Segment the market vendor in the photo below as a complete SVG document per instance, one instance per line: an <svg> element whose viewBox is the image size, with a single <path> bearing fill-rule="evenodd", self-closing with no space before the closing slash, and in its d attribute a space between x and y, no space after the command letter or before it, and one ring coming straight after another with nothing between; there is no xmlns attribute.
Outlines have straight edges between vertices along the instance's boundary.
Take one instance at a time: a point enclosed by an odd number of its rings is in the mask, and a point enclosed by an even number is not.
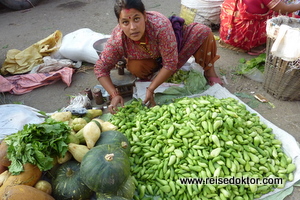
<svg viewBox="0 0 300 200"><path fill-rule="evenodd" d="M114 11L119 23L114 29L95 65L95 74L101 84L111 96L111 103L108 110L113 114L117 111L117 105L124 105L123 99L114 86L110 77L110 72L115 66L118 61L124 57L127 61L127 69L134 75L142 80L152 81L147 89L144 103L150 106L156 105L154 98L154 90L185 64L190 57L194 56L196 61L204 70L204 75L210 85L217 83L222 84L222 82L215 72L214 63L220 57L216 55L217 49L215 40L210 28L204 25L197 23L193 23L184 27L184 20L174 16L169 19L160 13L153 11L145 11L144 3L140 0L116 0ZM173 27L177 28L179 24L179 29L173 29Z"/></svg>
<svg viewBox="0 0 300 200"><path fill-rule="evenodd" d="M220 25L220 42L221 46L234 50L243 52L247 52L248 54L256 56L260 54L265 53L265 45L267 40L266 25L266 21L271 18L281 14L287 15L299 18L299 15L294 15L296 11L300 10L300 3L292 4L286 3L282 0L225 0L221 6Z"/></svg>

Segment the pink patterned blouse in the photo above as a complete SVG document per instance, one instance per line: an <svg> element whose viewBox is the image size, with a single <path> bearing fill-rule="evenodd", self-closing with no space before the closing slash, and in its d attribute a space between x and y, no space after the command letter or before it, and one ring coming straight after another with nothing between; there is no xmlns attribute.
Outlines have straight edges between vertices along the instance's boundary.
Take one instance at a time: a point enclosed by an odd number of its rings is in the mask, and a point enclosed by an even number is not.
<svg viewBox="0 0 300 200"><path fill-rule="evenodd" d="M124 34L119 25L114 28L111 35L106 44L105 50L101 54L95 65L94 71L97 78L111 75L110 74L110 70L114 68L116 63L123 57L130 59L147 59L151 58L162 57L163 67L170 70L175 71L184 65L189 58L193 55L207 37L211 31L210 28L200 24L192 24L184 28L183 35L183 40L182 42L183 46L179 54L178 54L176 38L170 20L161 13L154 11L146 11L147 17L145 32L148 38L148 42L152 56L147 52L140 49L138 45Z"/></svg>
<svg viewBox="0 0 300 200"><path fill-rule="evenodd" d="M281 0L244 0L244 2L247 8L246 10L251 13L258 14L263 14L268 12L269 10L274 8Z"/></svg>

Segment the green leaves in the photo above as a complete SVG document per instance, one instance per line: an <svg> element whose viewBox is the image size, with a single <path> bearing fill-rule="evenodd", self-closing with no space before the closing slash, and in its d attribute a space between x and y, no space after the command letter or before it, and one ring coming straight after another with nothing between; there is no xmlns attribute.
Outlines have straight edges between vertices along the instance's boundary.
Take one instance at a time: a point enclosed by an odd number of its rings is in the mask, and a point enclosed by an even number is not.
<svg viewBox="0 0 300 200"><path fill-rule="evenodd" d="M238 65L235 73L241 75L246 74L250 71L255 68L259 69L262 72L264 72L265 61L266 59L266 54L264 53L256 57L249 60L248 61L244 58L239 59L239 65Z"/></svg>
<svg viewBox="0 0 300 200"><path fill-rule="evenodd" d="M9 171L14 175L18 174L23 171L23 164L30 163L38 166L41 171L45 171L51 169L53 166L53 157L58 156L62 156L67 152L68 148L68 136L70 133L70 129L67 122L59 122L54 120L48 117L43 123L39 124L26 124L23 128L23 130L18 131L18 132L6 137L5 140L8 146L8 150L7 155L10 161L12 161Z"/></svg>

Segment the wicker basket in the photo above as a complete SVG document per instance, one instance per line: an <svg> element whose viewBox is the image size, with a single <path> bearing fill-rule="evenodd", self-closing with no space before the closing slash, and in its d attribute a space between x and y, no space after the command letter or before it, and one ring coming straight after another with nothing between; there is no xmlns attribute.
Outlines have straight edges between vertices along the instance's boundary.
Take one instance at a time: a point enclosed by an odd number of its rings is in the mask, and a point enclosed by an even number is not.
<svg viewBox="0 0 300 200"><path fill-rule="evenodd" d="M263 87L269 94L273 95L276 99L288 101L293 101L300 100L300 57L294 61L286 61L279 57L277 57L271 54L270 51L274 42L276 38L276 33L278 33L278 26L277 26L272 28L275 29L268 33L268 27L267 30L268 36L267 40L266 57L265 69L264 73L265 79L264 77ZM281 25L280 22L285 23L287 20L283 20L276 18L271 19L269 23L276 23L276 25ZM295 23L300 29L300 24L298 20L294 21L290 18L287 23L293 22L292 26L295 27Z"/></svg>

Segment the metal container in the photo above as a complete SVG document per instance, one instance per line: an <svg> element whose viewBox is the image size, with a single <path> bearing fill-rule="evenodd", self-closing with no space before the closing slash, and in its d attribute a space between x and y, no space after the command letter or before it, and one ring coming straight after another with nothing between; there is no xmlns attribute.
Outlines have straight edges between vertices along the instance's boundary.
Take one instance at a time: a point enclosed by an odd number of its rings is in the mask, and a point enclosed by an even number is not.
<svg viewBox="0 0 300 200"><path fill-rule="evenodd" d="M93 47L96 51L98 55L101 54L101 53L104 49L106 43L108 39L109 38L104 38L97 40L93 45Z"/></svg>

